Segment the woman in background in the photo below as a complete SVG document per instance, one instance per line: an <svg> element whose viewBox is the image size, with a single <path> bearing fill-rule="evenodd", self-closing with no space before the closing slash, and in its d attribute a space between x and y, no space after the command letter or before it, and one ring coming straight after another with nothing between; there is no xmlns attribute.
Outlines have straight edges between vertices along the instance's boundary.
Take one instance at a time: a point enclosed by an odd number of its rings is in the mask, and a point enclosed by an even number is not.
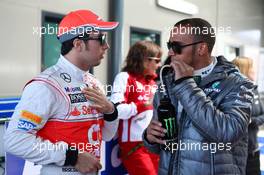
<svg viewBox="0 0 264 175"><path fill-rule="evenodd" d="M248 131L249 135L248 150L248 156L246 170L247 175L260 175L260 153L257 138L257 134L259 130L259 126L263 124L264 124L264 107L260 99L260 97L257 88L255 88L254 93L254 99L252 109L251 123L249 124ZM238 57L232 61L239 69L241 73L248 77L250 80L254 81L253 60L249 58L245 57Z"/></svg>
<svg viewBox="0 0 264 175"><path fill-rule="evenodd" d="M157 76L156 71L160 66L162 52L160 47L151 41L139 41L132 46L129 51L125 61L125 65L121 72L115 77L114 86L111 97L112 102L117 105L118 112L118 116L120 120L118 134L121 153L121 159L125 167L130 175L156 175L158 166L158 156L151 153L143 146L142 137L143 132L150 122L152 118L153 112L152 100L157 86L154 80Z"/></svg>

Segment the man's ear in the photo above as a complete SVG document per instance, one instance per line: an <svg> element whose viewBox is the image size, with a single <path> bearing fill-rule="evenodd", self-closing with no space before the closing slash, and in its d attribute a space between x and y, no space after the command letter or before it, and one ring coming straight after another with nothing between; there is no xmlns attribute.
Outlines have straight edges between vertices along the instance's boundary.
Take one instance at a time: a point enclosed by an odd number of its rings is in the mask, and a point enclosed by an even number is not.
<svg viewBox="0 0 264 175"><path fill-rule="evenodd" d="M81 51L82 49L82 44L83 44L82 40L78 39L74 39L73 42L73 48L77 50L77 51Z"/></svg>
<svg viewBox="0 0 264 175"><path fill-rule="evenodd" d="M208 47L206 43L201 43L199 47L198 52L199 56L200 56L204 55L208 53Z"/></svg>

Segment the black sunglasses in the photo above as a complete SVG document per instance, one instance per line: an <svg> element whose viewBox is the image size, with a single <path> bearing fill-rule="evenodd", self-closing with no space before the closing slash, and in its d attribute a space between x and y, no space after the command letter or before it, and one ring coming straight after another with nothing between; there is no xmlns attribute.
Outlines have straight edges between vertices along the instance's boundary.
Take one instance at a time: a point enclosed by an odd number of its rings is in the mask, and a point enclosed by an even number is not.
<svg viewBox="0 0 264 175"><path fill-rule="evenodd" d="M174 53L180 54L182 53L182 49L185 47L201 43L204 41L200 41L188 44L183 45L179 42L173 41L175 42L169 42L171 41L167 42L167 47L169 50L172 49Z"/></svg>
<svg viewBox="0 0 264 175"><path fill-rule="evenodd" d="M91 36L80 38L83 40L98 40L100 43L100 45L105 45L107 43L106 34L101 34L97 37L89 37Z"/></svg>

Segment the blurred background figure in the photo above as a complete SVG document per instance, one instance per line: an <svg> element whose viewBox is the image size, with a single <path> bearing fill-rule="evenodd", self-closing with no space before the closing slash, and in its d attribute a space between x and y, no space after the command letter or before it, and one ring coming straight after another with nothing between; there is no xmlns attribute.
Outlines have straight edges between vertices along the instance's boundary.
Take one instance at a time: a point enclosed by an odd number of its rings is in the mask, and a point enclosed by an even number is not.
<svg viewBox="0 0 264 175"><path fill-rule="evenodd" d="M260 153L257 138L257 134L259 130L259 126L263 124L264 124L264 107L260 99L259 93L257 87L254 91L254 99L252 109L251 123L249 125L248 131L249 135L248 150L248 156L246 170L246 174L249 175L260 175ZM232 61L239 69L241 73L248 77L250 80L254 81L255 79L254 71L253 66L253 60L249 58L245 57L238 57Z"/></svg>
<svg viewBox="0 0 264 175"><path fill-rule="evenodd" d="M158 162L158 156L151 153L143 146L142 138L142 134L145 128L147 127L151 120L153 115L153 108L152 103L154 94L156 90L157 86L154 80L157 76L156 71L160 66L162 52L160 47L153 42L149 41L139 41L132 46L129 51L125 61L125 65L121 72L115 77L114 86L111 99L117 106L119 120L120 118L119 131L118 135L121 153L121 158L125 167L130 175L153 175L157 174Z"/></svg>

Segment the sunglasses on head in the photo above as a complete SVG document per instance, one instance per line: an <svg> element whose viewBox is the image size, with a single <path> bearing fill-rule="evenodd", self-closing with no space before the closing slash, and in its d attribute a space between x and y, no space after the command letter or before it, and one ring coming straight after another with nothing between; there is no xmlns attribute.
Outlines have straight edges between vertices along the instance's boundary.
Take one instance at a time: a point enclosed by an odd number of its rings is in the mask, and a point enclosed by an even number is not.
<svg viewBox="0 0 264 175"><path fill-rule="evenodd" d="M86 38L81 38L84 40L96 40L100 42L100 45L105 45L107 43L106 34L100 34L99 36L95 37L90 37L90 36Z"/></svg>
<svg viewBox="0 0 264 175"><path fill-rule="evenodd" d="M200 41L188 44L184 44L184 45L179 42L173 41L174 42L169 41L168 43L167 41L167 47L169 50L172 49L174 53L180 54L182 53L182 49L185 47L201 43L204 41Z"/></svg>
<svg viewBox="0 0 264 175"><path fill-rule="evenodd" d="M157 63L156 64L160 63L161 61L161 59L156 57L148 57L148 58L150 61L153 60Z"/></svg>

